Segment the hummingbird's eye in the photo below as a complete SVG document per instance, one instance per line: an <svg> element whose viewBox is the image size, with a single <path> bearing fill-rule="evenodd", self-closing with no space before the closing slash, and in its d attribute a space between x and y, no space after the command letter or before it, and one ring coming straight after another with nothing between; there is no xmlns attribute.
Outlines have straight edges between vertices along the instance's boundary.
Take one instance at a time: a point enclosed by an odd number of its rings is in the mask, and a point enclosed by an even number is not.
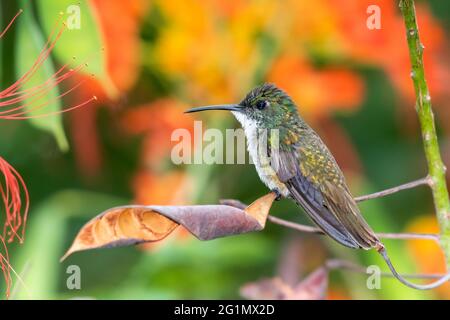
<svg viewBox="0 0 450 320"><path fill-rule="evenodd" d="M259 100L258 102L257 100L256 107L258 110L262 110L269 106L271 104L266 100Z"/></svg>

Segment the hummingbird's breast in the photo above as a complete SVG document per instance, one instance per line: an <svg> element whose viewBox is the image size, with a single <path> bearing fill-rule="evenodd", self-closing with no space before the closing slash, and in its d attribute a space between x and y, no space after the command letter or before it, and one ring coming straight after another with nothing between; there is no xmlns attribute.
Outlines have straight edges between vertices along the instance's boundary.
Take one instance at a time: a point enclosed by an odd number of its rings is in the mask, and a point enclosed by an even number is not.
<svg viewBox="0 0 450 320"><path fill-rule="evenodd" d="M289 197L289 192L285 184L280 181L274 169L272 168L268 151L268 140L267 142L268 132L263 129L259 129L255 122L245 117L241 114L233 111L234 116L241 124L245 133L247 141L247 148L252 161L256 169L260 179L270 190L276 190L285 197Z"/></svg>

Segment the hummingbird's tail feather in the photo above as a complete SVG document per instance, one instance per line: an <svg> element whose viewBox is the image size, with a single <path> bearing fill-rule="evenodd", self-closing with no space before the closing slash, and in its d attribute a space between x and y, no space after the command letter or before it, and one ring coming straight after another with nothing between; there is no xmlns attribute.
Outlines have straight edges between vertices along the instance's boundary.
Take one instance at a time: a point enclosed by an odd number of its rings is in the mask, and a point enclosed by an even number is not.
<svg viewBox="0 0 450 320"><path fill-rule="evenodd" d="M360 248L367 249L374 247L371 240L373 238L365 235L360 235L355 231L356 227L349 228L348 223L346 224L342 223L330 209L323 205L324 201L323 194L312 185L306 178L301 175L291 178L286 184L292 197L304 209L307 214L319 228L336 241L347 247L358 249Z"/></svg>
<svg viewBox="0 0 450 320"><path fill-rule="evenodd" d="M335 185L327 181L325 181L321 187L324 195L324 205L331 211L344 227L355 239L359 243L362 248L367 249L373 248L379 245L380 241L363 217L353 197L347 189Z"/></svg>

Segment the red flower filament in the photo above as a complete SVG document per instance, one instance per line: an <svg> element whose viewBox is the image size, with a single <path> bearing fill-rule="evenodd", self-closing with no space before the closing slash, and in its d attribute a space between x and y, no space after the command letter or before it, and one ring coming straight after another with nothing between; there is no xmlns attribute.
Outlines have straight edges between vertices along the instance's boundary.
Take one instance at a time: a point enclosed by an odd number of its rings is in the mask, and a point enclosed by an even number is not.
<svg viewBox="0 0 450 320"><path fill-rule="evenodd" d="M6 291L6 295L9 295L11 279L9 257L7 247L7 243L13 242L16 239L23 244L25 228L29 207L29 194L23 179L15 169L0 156L0 171L3 175L3 179L0 184L0 194L2 199L5 212L3 231L0 237L0 241L3 247L4 254L0 252L0 264L7 286Z"/></svg>
<svg viewBox="0 0 450 320"><path fill-rule="evenodd" d="M17 120L45 117L77 109L97 99L95 95L80 104L57 111L44 113L36 113L56 100L60 99L73 91L83 84L83 80L77 83L53 99L47 100L41 103L37 103L50 91L82 69L85 65L80 65L74 68L69 68L67 63L59 68L52 76L42 83L33 87L24 89L25 85L42 66L51 53L56 43L67 26L59 19L54 30L49 36L43 48L29 70L10 86L0 92L0 119ZM12 280L11 271L14 271L9 263L8 244L17 239L19 243L23 243L26 223L29 207L29 194L25 183L22 177L10 164L0 157L0 171L3 177L0 182L0 193L3 203L5 213L3 223L3 229L0 233L0 264L6 284L6 297L9 297ZM0 34L0 39L4 36L22 12L21 9Z"/></svg>
<svg viewBox="0 0 450 320"><path fill-rule="evenodd" d="M42 83L27 89L23 89L24 86L42 66L50 54L59 38L60 38L66 27L64 23L61 24L59 20L55 29L49 36L45 45L29 70L10 86L0 92L0 119L17 120L45 117L77 109L97 99L95 95L79 104L58 111L36 114L36 111L40 110L56 100L60 99L73 91L83 84L84 80L79 82L59 95L55 98L36 105L35 104L51 90L78 72L83 69L84 65L80 65L74 68L68 68L68 64L63 65L48 79ZM20 10L0 35L0 39L4 35L21 12Z"/></svg>

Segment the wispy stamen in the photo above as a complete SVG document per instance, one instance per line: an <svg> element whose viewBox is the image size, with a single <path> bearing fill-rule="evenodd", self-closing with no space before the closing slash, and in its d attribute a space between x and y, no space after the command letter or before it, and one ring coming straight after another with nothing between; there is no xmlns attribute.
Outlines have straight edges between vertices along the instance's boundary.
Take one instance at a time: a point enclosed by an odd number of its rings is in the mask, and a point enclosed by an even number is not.
<svg viewBox="0 0 450 320"><path fill-rule="evenodd" d="M62 113L80 108L97 99L94 95L92 97L74 106L53 112L38 114L36 112L67 95L83 84L84 80L80 82L56 97L48 100L36 106L35 103L44 98L47 93L83 69L88 64L81 64L77 67L68 69L69 64L66 64L61 67L51 76L47 80L40 84L27 89L23 89L28 82L41 67L48 57L59 39L66 28L65 23L61 22L60 18L48 38L43 48L29 70L10 86L0 92L0 119L13 120L20 120L45 117ZM9 29L13 21L12 20L6 29ZM13 20L20 14L19 12Z"/></svg>
<svg viewBox="0 0 450 320"><path fill-rule="evenodd" d="M80 81L54 98L43 101L47 93L83 69L88 64L81 64L74 68L69 68L69 64L65 64L46 80L39 84L28 88L24 88L48 58L66 28L61 16L57 21L41 51L29 70L11 85L0 91L0 119L11 120L20 120L46 117L78 109L96 100L96 95L74 106L66 107L61 110L45 113L36 113L72 92L81 86L86 80ZM24 242L25 228L29 207L29 194L25 183L22 177L10 164L0 157L0 172L4 177L0 181L0 198L3 203L5 214L3 224L3 230L0 229L0 265L6 285L6 297L9 297L12 280L11 270L15 275L14 270L9 262L8 244L16 240L20 243ZM13 18L0 34L0 39L3 37L23 11L22 8Z"/></svg>
<svg viewBox="0 0 450 320"><path fill-rule="evenodd" d="M9 29L17 18L23 11L21 8L9 23L6 27L1 33L0 35L0 39L4 36Z"/></svg>

